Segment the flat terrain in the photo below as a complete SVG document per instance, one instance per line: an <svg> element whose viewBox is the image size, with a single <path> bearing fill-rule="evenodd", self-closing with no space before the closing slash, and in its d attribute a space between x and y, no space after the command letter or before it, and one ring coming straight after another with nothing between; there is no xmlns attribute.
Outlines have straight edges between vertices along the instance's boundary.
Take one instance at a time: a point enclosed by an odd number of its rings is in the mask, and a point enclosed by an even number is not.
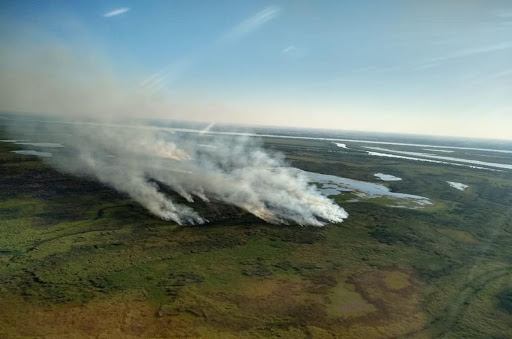
<svg viewBox="0 0 512 339"><path fill-rule="evenodd" d="M57 172L37 157L12 153L20 145L0 142L0 337L134 338L143 337L265 338L270 337L293 338L432 338L512 338L512 171L499 172L428 162L369 156L361 144L347 142L346 150L329 141L276 138L264 138L265 149L284 153L288 162L304 170L385 184L393 191L428 197L434 204L421 209L393 208L384 198L353 201L354 193L344 193L331 197L346 209L350 216L345 222L320 228L270 225L238 209L217 203L194 206L213 223L200 226L181 226L157 219L127 197L94 181ZM499 163L512 163L512 154L482 151L455 150L447 156ZM377 172L401 177L401 181L383 182L373 176ZM402 151L428 152L416 146L379 146ZM445 181L461 182L469 186L464 192L450 187Z"/></svg>

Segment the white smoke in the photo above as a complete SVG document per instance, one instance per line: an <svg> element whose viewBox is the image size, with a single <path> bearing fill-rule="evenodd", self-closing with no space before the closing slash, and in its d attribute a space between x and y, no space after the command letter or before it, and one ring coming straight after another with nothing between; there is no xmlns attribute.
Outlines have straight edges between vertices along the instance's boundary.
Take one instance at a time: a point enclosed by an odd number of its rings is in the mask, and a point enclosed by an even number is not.
<svg viewBox="0 0 512 339"><path fill-rule="evenodd" d="M72 124L36 122L37 128L46 128L45 134L64 135L63 142L67 147L54 153L53 157L45 159L59 170L77 175L92 177L128 195L145 207L153 214L165 220L172 220L180 224L201 224L207 221L190 207L175 202L162 191L163 186L170 188L191 203L198 199L206 202L214 200L239 207L270 223L323 226L326 222L338 223L347 217L347 213L329 199L321 195L315 187L309 184L302 172L287 165L279 155L266 153L255 140L247 137L207 136L200 133L194 134L170 133L164 130L133 125L107 126L99 124ZM17 136L27 130L35 130L36 126L28 126L29 122L24 122L21 127L18 120ZM203 147L205 144L213 147Z"/></svg>

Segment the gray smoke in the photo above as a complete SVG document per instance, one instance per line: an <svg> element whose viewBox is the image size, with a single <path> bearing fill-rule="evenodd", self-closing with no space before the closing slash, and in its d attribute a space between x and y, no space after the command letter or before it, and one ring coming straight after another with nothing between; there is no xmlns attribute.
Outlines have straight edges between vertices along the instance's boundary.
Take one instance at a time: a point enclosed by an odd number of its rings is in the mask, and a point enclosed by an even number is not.
<svg viewBox="0 0 512 339"><path fill-rule="evenodd" d="M237 206L270 223L279 224L291 223L320 226L328 222L339 223L348 215L343 209L321 194L307 180L300 170L289 167L280 155L267 153L254 139L239 137L213 136L203 133L185 134L135 123L134 116L166 116L170 119L195 119L195 111L182 103L176 105L167 98L124 86L99 59L87 54L77 56L61 46L52 46L29 54L5 48L1 55L0 91L1 109L55 113L58 123L26 122L13 129L13 139L30 131L40 133L44 127L47 134L60 135L66 148L47 159L58 170L81 176L92 177L132 197L156 216L182 224L200 224L207 221L192 208L175 202L162 190L162 185L167 186L191 203L198 199L205 201L214 200ZM67 123L86 119L88 123Z"/></svg>

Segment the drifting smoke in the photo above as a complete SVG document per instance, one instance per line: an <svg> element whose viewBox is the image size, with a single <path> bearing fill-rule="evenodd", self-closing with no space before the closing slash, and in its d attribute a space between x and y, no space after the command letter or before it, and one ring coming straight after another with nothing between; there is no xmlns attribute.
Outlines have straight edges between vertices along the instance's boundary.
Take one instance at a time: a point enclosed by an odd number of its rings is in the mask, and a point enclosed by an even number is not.
<svg viewBox="0 0 512 339"><path fill-rule="evenodd" d="M288 166L278 154L271 155L263 150L256 140L244 137L208 136L201 134L180 134L146 126L122 125L47 123L36 122L37 130L46 129L43 134L63 135L62 140L67 147L45 160L61 171L80 176L92 177L128 195L145 207L153 214L165 220L172 220L180 224L201 224L207 221L190 207L175 202L161 190L162 186L170 188L191 203L198 199L207 202L214 200L237 206L270 223L279 224L291 223L320 226L327 222L340 223L348 214L326 197L322 196L314 186L309 185L306 177L301 171ZM20 128L26 132L28 121ZM16 136L21 134L19 128Z"/></svg>
<svg viewBox="0 0 512 339"><path fill-rule="evenodd" d="M30 54L3 49L0 71L0 97L3 109L10 110L57 113L57 123L25 122L22 126L16 123L12 130L14 139L46 128L45 135L62 135L62 143L67 147L46 160L58 170L80 176L92 177L130 196L158 217L182 224L199 224L208 222L192 208L175 202L165 193L163 187L170 188L191 203L198 199L206 202L213 200L239 207L270 223L279 224L291 223L320 226L328 222L339 223L348 215L343 209L319 193L315 187L309 184L301 171L288 166L279 155L266 153L255 140L241 137L212 136L205 133L181 134L135 123L134 116L166 116L171 119L197 118L193 109L188 111L182 104L177 106L165 98L122 86L115 76L94 57L86 54L79 57L60 45ZM68 123L79 119L88 123Z"/></svg>

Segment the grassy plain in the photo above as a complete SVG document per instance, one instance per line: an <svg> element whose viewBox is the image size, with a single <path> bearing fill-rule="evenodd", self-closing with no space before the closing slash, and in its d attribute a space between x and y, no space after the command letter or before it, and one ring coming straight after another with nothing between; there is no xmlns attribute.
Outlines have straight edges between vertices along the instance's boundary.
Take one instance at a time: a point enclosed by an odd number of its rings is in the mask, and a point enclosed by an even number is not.
<svg viewBox="0 0 512 339"><path fill-rule="evenodd" d="M368 156L359 146L348 144L349 149L342 149L327 141L266 138L263 145L269 150L283 152L292 165L305 170L376 182L373 173L382 172L402 177L402 181L386 183L393 191L426 196L434 202L434 206L419 210L389 207L378 199L347 202L354 196L348 193L334 197L351 215L344 223L321 228L270 225L238 209L217 204L194 206L201 214L214 221L208 225L183 227L154 218L131 199L92 180L74 177L57 172L36 157L12 154L17 145L0 142L0 338L32 337L113 338L161 337L250 338L262 337L301 338L491 337L500 338L512 337L511 293L512 287L512 174ZM463 192L450 188L445 180L464 182L471 187Z"/></svg>

